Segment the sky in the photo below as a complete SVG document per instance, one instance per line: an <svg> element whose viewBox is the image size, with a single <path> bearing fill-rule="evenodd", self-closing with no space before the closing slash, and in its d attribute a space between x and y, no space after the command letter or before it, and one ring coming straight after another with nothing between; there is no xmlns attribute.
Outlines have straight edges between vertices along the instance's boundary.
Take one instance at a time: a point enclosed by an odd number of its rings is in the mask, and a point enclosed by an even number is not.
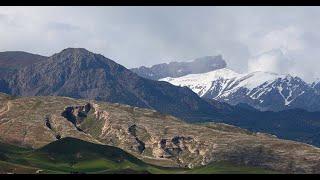
<svg viewBox="0 0 320 180"><path fill-rule="evenodd" d="M239 72L268 71L284 74L289 73L310 82L320 77L320 23L317 19L320 15L320 7L243 7L189 7L133 7L72 7L0 7L0 51L24 51L49 56L69 47L81 47L103 55L128 68L143 66L150 66L155 64L173 61L189 61L198 57L221 54L228 64L229 68Z"/></svg>

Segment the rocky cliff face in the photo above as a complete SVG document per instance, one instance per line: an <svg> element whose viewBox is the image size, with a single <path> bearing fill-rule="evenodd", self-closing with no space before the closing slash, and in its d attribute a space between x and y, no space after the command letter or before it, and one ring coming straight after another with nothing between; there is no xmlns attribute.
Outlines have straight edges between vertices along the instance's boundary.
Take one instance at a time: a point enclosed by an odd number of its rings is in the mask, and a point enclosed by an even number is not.
<svg viewBox="0 0 320 180"><path fill-rule="evenodd" d="M180 77L189 74L203 73L218 69L225 68L227 63L223 60L222 56L218 55L220 56L207 56L199 58L196 59L190 62L174 62L159 64L153 66L149 68L144 66L138 68L134 68L130 69L132 71L136 73L140 76L146 78L154 80L156 80L167 77Z"/></svg>
<svg viewBox="0 0 320 180"><path fill-rule="evenodd" d="M228 125L214 123L203 125L188 124L172 116L162 114L156 111L123 105L73 99L61 97L38 97L14 98L0 94L0 141L8 143L37 148L63 137L73 137L93 142L111 145L124 149L142 159L152 159L158 163L164 159L180 166L190 168L216 162L228 162L240 165L256 166L283 172L294 173L320 173L320 149L306 144L283 140L267 134L259 133L254 133Z"/></svg>

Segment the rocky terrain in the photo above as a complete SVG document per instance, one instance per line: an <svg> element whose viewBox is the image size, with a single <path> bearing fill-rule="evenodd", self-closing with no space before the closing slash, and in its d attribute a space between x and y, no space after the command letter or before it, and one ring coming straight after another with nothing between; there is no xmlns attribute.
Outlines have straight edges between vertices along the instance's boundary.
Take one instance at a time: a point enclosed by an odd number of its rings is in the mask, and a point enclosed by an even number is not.
<svg viewBox="0 0 320 180"><path fill-rule="evenodd" d="M74 99L65 97L23 97L19 98L0 94L0 138L1 142L27 147L38 148L64 137L73 137L92 142L115 146L125 150L141 159L146 159L156 164L164 162L172 166L176 165L190 168L220 162L228 162L240 165L259 167L289 173L320 173L320 149L310 145L286 140L281 140L271 135L260 133L253 133L233 126L222 124L188 124L172 116L163 114L153 110L124 105Z"/></svg>
<svg viewBox="0 0 320 180"><path fill-rule="evenodd" d="M187 62L174 62L159 64L149 67L142 66L138 68L134 68L130 69L132 71L136 73L140 76L146 78L154 80L156 80L167 77L180 77L188 74L192 74L203 73L218 69L224 68L226 67L226 63L223 59L221 55L217 55L219 56L207 56L195 59L195 60Z"/></svg>

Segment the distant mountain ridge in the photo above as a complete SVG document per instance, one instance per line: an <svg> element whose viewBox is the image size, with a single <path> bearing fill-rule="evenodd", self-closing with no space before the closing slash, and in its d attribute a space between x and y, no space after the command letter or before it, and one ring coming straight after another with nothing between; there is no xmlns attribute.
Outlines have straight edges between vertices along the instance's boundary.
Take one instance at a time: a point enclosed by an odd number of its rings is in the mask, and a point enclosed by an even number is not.
<svg viewBox="0 0 320 180"><path fill-rule="evenodd" d="M188 74L199 73L203 73L222 68L226 68L226 63L223 59L221 55L217 55L219 56L207 56L199 58L196 59L190 62L174 62L159 64L153 66L149 68L144 66L142 66L138 68L134 68L130 69L132 71L138 74L139 76L150 79L155 80L166 77L180 77Z"/></svg>

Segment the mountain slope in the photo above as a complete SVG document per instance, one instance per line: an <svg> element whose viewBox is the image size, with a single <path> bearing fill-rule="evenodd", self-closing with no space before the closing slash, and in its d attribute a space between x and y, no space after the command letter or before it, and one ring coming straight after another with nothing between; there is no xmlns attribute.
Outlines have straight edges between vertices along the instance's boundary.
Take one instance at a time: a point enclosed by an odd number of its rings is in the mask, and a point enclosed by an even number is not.
<svg viewBox="0 0 320 180"><path fill-rule="evenodd" d="M101 55L92 53L84 49L77 49L69 48L50 57L45 61L39 62L23 68L13 75L9 77L3 83L7 87L1 91L16 95L27 96L44 95L66 96L76 98L86 98L104 101L121 103L139 107L145 107L155 109L161 112L171 114L183 118L190 119L194 119L198 117L212 118L217 117L219 113L213 110L209 104L201 99L197 95L187 88L182 88L174 86L166 82L162 82L154 81L142 78L120 65L111 60L106 58Z"/></svg>
<svg viewBox="0 0 320 180"><path fill-rule="evenodd" d="M9 51L5 52L0 52L0 66L4 68L10 68L15 69L19 68L24 67L31 64L45 60L47 57L39 55L29 53L20 51Z"/></svg>
<svg viewBox="0 0 320 180"><path fill-rule="evenodd" d="M297 108L305 109L311 111L320 111L320 96L316 93L315 88L311 86L298 77L293 77L289 75L279 75L274 73L264 72L256 72L245 74L240 74L226 68L200 74L192 74L177 78L164 78L159 81L166 81L178 86L187 86L203 98L212 99L228 103L234 105L241 103L245 103L258 109L264 111L270 110L273 111L278 111Z"/></svg>
<svg viewBox="0 0 320 180"><path fill-rule="evenodd" d="M47 57L42 56L25 52L19 51L9 51L5 52L0 52L0 92L10 93L8 92L10 92L8 83L4 79L9 78L19 69L32 64L35 63L43 61L47 59Z"/></svg>
<svg viewBox="0 0 320 180"><path fill-rule="evenodd" d="M203 73L214 70L226 67L226 63L222 58L222 56L204 56L206 57L198 58L190 62L174 62L159 64L153 66L149 68L144 66L138 68L134 68L130 69L132 71L136 73L140 76L148 79L157 80L161 78L168 77L180 77L188 74L199 73Z"/></svg>
<svg viewBox="0 0 320 180"><path fill-rule="evenodd" d="M29 53L20 51L8 51L6 52L0 52L0 78L6 74L16 70L23 67L27 66L34 63L43 61L43 60L47 59L47 57L39 55Z"/></svg>
<svg viewBox="0 0 320 180"><path fill-rule="evenodd" d="M174 117L151 110L138 108L125 105L79 100L63 97L31 97L13 98L3 95L0 119L0 138L1 142L25 147L40 148L50 143L65 137L72 137L99 144L111 145L120 148L141 159L159 165L166 161L172 167L176 165L180 167L196 167L224 162L236 165L263 168L282 172L295 173L319 173L320 149L306 144L279 139L267 134L250 132L228 125L211 123L203 125L189 124ZM78 152L76 144L73 149L66 150L66 154ZM41 149L45 152L52 152L54 146L50 146L49 150ZM59 152L64 150L60 147Z"/></svg>

